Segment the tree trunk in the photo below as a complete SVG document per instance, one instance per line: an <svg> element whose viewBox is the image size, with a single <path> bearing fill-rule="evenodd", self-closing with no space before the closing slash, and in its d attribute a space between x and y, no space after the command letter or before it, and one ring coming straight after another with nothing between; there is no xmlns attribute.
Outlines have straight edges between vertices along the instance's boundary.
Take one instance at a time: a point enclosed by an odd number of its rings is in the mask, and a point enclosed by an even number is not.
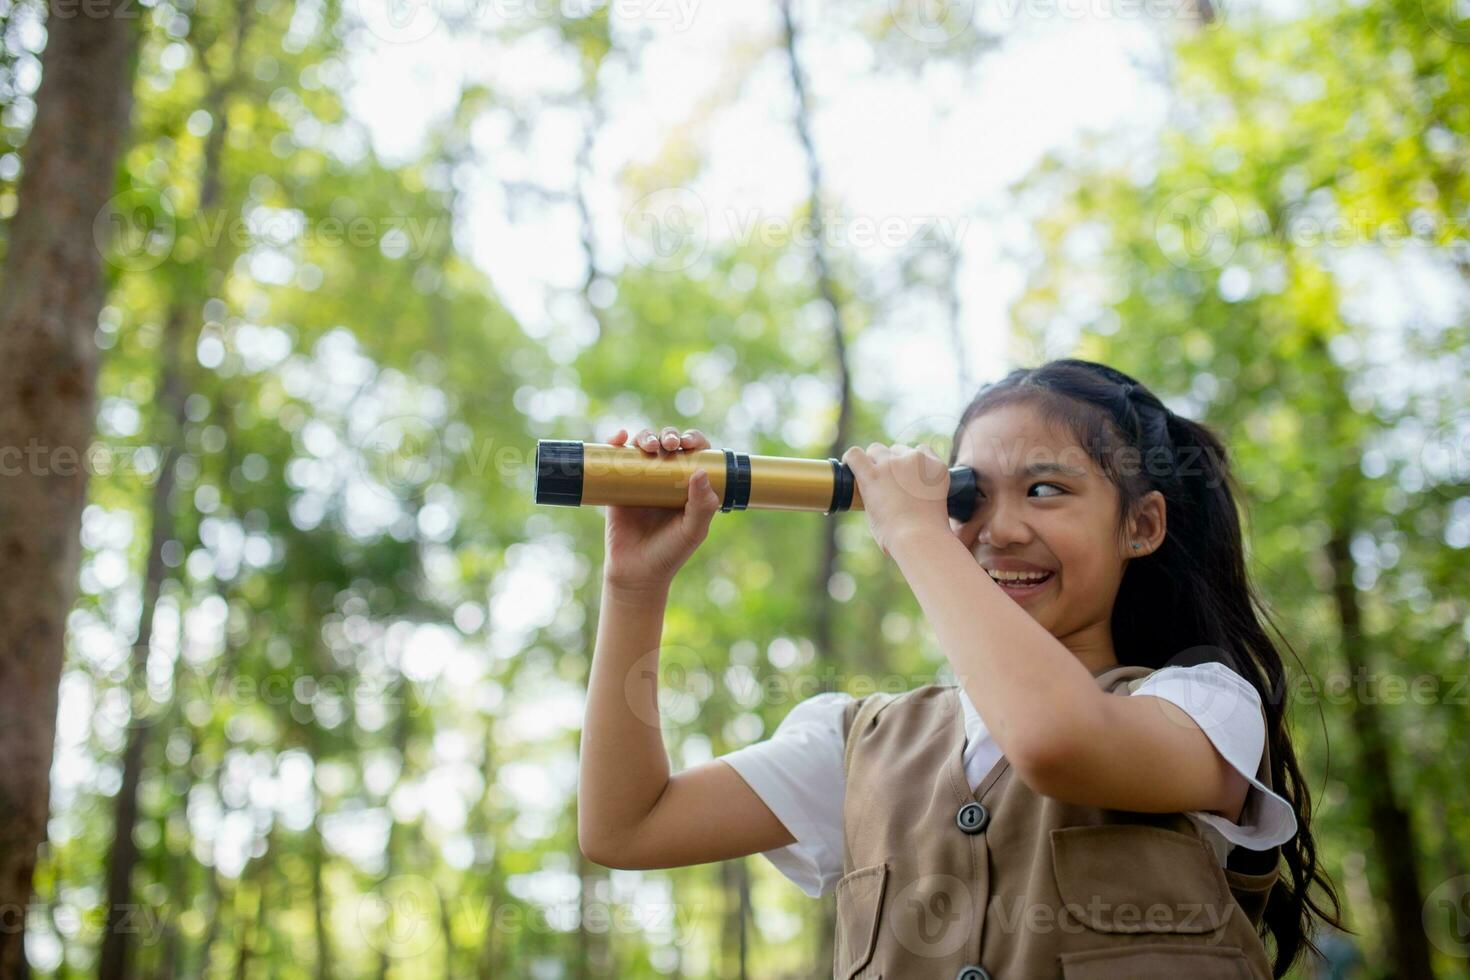
<svg viewBox="0 0 1470 980"><path fill-rule="evenodd" d="M492 788L495 784L497 756L495 749L493 723L487 722L484 758L481 772L484 789L475 812L477 833L489 841L490 857L482 872L477 860L476 870L481 871L485 897L483 907L485 911L484 929L476 964L476 980L494 980L503 974L498 971L501 947L496 941L496 917L499 912L499 886L501 879L498 840L495 835L496 824L490 816L493 800Z"/></svg>
<svg viewBox="0 0 1470 980"><path fill-rule="evenodd" d="M205 298L201 290L207 269L199 268L196 275L178 277L183 284L172 300L166 320L159 397L161 422L158 439L162 469L153 490L151 513L152 528L138 628L134 645L130 681L133 715L124 752L122 781L116 798L113 842L108 865L108 926L103 936L98 969L99 980L121 980L130 975L130 934L121 927L132 902L131 877L138 855L133 837L138 816L137 793L153 723L138 714L147 710L146 671L156 604L167 572L162 553L175 532L170 498L175 485L174 465L185 448L187 386L181 363L187 325L192 325ZM202 103L215 122L205 144L200 173L199 214L204 216L219 203L226 101L240 79L240 55L248 23L248 5L242 3L236 17L230 75L222 82L211 85ZM201 264L221 266L217 256L206 255ZM196 45L196 57L203 58L203 45ZM187 331L191 350L196 330Z"/></svg>
<svg viewBox="0 0 1470 980"><path fill-rule="evenodd" d="M1435 831L1439 837L1439 865L1446 881L1466 877L1467 870L1455 838L1451 820L1444 796L1436 796L1427 802ZM1453 955L1459 964L1457 972L1463 976L1470 976L1470 937L1461 932L1455 932L1450 938L1460 947ZM1420 763L1427 771L1437 763L1433 758L1421 758Z"/></svg>
<svg viewBox="0 0 1470 980"><path fill-rule="evenodd" d="M160 440L161 470L152 492L151 513L152 527L137 634L133 647L130 677L130 721L123 756L123 773L114 808L114 834L107 867L107 927L103 933L98 968L98 980L120 980L131 975L131 930L127 927L132 903L131 876L139 855L134 837L138 814L138 790L149 733L160 715L148 707L147 668L156 605L167 570L162 554L174 531L169 502L175 484L174 463L182 446L182 431L186 420L179 361L184 312L176 302L170 309L165 328L164 364L159 392L160 406L169 435Z"/></svg>
<svg viewBox="0 0 1470 980"><path fill-rule="evenodd" d="M1393 783L1393 762L1376 704L1362 697L1348 698L1349 721L1357 742L1359 770L1369 791L1366 802L1376 861L1385 882L1390 926L1389 951L1395 976L1401 980L1434 980L1427 938L1421 919L1423 896L1416 865L1417 841L1410 815L1397 798ZM1368 676L1369 658L1362 632L1361 611L1353 578L1354 564L1350 553L1351 524L1335 524L1326 548L1333 573L1333 596L1339 621L1342 656L1352 678Z"/></svg>
<svg viewBox="0 0 1470 980"><path fill-rule="evenodd" d="M739 980L748 980L749 975L751 902L749 866L744 859L735 862L737 883L739 918L739 969L738 976Z"/></svg>
<svg viewBox="0 0 1470 980"><path fill-rule="evenodd" d="M270 887L273 871L280 872L275 853L277 826L272 825L261 839L264 845L260 856L250 858L242 870L235 887L234 901L235 927L237 942L233 972L235 980L248 980L254 960L263 956L269 965L272 942L270 927ZM252 892L255 902L253 907L244 906ZM271 775L273 779L279 770L273 768Z"/></svg>
<svg viewBox="0 0 1470 980"><path fill-rule="evenodd" d="M393 918L398 914L387 890L399 873L399 854L406 846L405 837L407 830L401 822L395 819L391 822L385 848L384 871L378 886L386 906L388 918L383 927L384 940L378 949L379 953L377 973L378 980L387 980L392 968L394 955L400 952L391 937L402 933L395 932L400 926ZM411 693L408 680L400 676L397 689L399 712L394 724L392 746L397 753L400 761L398 781L403 782L410 778L408 753L411 731ZM411 907L405 914L414 914L419 911Z"/></svg>
<svg viewBox="0 0 1470 980"><path fill-rule="evenodd" d="M599 338L608 336L608 326L604 312L592 299L593 288L602 276L595 251L595 231L585 186L592 180L591 158L596 137L603 118L595 87L596 79L590 77L592 116L591 123L583 132L576 159L576 175L572 196L579 218L579 238L586 266L578 294L584 307L597 325ZM587 928L588 911L608 880L608 871L586 858L574 841L579 882L579 904L576 976L581 978L617 975L616 955L611 931L598 932ZM592 650L592 641L585 628L580 633L580 649ZM596 622L596 609L586 608L582 619L584 624ZM590 658L580 680L584 691L590 682Z"/></svg>
<svg viewBox="0 0 1470 980"><path fill-rule="evenodd" d="M1374 891L1386 899L1390 934L1387 943L1394 976L1400 980L1434 980L1428 937L1421 917L1424 898L1416 862L1421 846L1411 815L1396 795L1394 775L1395 763L1376 698L1348 697L1348 720L1354 737L1360 778L1368 793L1357 804L1366 808L1367 823L1372 831L1375 862L1370 862L1369 879L1377 877L1385 886ZM1332 597L1338 621L1341 656L1351 679L1367 678L1373 668L1371 652L1365 636L1350 544L1360 525L1358 510L1361 467L1355 436L1334 432L1332 444L1344 447L1342 466L1332 483L1334 492L1328 519L1331 531L1324 549L1331 572ZM1334 396L1327 409L1334 419L1351 419L1353 411L1346 396L1346 381L1330 359L1321 337L1311 337L1311 350L1325 369Z"/></svg>
<svg viewBox="0 0 1470 980"><path fill-rule="evenodd" d="M744 858L720 862L719 879L724 908L724 914L721 931L718 976L730 980L746 980L748 973L748 943L747 930L749 890Z"/></svg>
<svg viewBox="0 0 1470 980"><path fill-rule="evenodd" d="M0 292L0 550L7 580L0 596L0 780L0 909L22 910L0 929L0 975L15 976L24 971L24 909L30 903L32 876L48 818L48 776L52 758L65 621L74 599L80 558L79 526L87 488L85 458L94 430L98 352L93 338L105 291L94 228L111 195L119 149L128 125L140 6L109 0L97 0L85 13L56 11L50 16L33 128L26 145L16 213L11 221Z"/></svg>
<svg viewBox="0 0 1470 980"><path fill-rule="evenodd" d="M330 980L332 973L332 954L327 919L326 897L323 878L325 858L325 847L320 820L320 794L318 794L318 811L311 828L311 885L315 947L315 965L314 976L319 980Z"/></svg>
<svg viewBox="0 0 1470 980"><path fill-rule="evenodd" d="M784 30L783 38L796 100L795 125L808 167L809 183L808 206L812 223L817 286L829 312L834 361L837 371L838 415L828 457L840 458L848 446L852 400L851 381L841 306L827 256L823 220L823 186L819 160L811 134L810 113L805 84L797 50L797 31L789 0L782 0L780 8ZM837 544L837 520L835 516L820 522L820 564L812 585L813 639L815 647L814 667L820 679L818 689L824 691L831 689L834 606L828 585L838 570L840 557ZM832 960L832 942L836 923L834 902L830 899L822 903L816 953L819 974Z"/></svg>

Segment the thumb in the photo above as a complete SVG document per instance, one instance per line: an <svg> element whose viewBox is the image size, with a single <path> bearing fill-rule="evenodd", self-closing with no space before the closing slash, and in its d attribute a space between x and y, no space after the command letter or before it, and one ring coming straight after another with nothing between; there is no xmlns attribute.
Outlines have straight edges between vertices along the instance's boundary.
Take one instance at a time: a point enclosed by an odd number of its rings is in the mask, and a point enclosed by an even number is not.
<svg viewBox="0 0 1470 980"><path fill-rule="evenodd" d="M688 482L688 497L685 509L685 522L689 531L700 532L706 530L714 514L720 507L720 497L712 488L707 474L702 470L696 470Z"/></svg>

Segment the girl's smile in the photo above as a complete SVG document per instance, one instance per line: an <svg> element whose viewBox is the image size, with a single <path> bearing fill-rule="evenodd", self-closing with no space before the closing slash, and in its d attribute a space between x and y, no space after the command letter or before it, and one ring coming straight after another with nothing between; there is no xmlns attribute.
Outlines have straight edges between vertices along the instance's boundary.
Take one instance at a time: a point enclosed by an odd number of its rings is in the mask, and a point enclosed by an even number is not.
<svg viewBox="0 0 1470 980"><path fill-rule="evenodd" d="M986 568L991 577L1006 593L1018 602L1024 602L1040 594L1047 589L1056 577L1056 573L1051 571L1041 572L1007 572Z"/></svg>

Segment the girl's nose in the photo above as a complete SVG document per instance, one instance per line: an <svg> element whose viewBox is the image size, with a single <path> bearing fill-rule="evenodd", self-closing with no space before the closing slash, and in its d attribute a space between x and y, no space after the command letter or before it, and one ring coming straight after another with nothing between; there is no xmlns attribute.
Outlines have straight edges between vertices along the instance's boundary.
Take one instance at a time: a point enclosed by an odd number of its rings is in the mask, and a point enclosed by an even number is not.
<svg viewBox="0 0 1470 980"><path fill-rule="evenodd" d="M1029 526L1010 512L1010 508L998 503L990 511L979 530L978 537L980 543L985 544L996 550L1003 550L1011 546L1026 543L1031 537Z"/></svg>

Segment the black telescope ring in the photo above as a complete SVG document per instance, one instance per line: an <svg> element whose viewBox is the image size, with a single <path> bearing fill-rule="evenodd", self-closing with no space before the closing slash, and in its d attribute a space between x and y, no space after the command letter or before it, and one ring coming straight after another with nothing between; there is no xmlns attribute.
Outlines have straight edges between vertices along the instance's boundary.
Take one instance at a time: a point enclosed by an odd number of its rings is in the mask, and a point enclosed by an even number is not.
<svg viewBox="0 0 1470 980"><path fill-rule="evenodd" d="M745 510L748 506L752 484L750 459L748 454L742 453L734 453L735 471L734 491L732 499L732 505L735 510Z"/></svg>
<svg viewBox="0 0 1470 980"><path fill-rule="evenodd" d="M536 455L536 471L533 492L536 503L564 506L581 506L584 481L584 444L577 441L553 440L539 440Z"/></svg>
<svg viewBox="0 0 1470 980"><path fill-rule="evenodd" d="M836 458L828 458L834 469L833 494L830 509L825 513L830 514L840 511L850 511L855 485L855 477L850 467Z"/></svg>
<svg viewBox="0 0 1470 980"><path fill-rule="evenodd" d="M751 467L749 455L726 449L724 451L726 465L725 490L720 510L724 512L747 509L751 487Z"/></svg>

